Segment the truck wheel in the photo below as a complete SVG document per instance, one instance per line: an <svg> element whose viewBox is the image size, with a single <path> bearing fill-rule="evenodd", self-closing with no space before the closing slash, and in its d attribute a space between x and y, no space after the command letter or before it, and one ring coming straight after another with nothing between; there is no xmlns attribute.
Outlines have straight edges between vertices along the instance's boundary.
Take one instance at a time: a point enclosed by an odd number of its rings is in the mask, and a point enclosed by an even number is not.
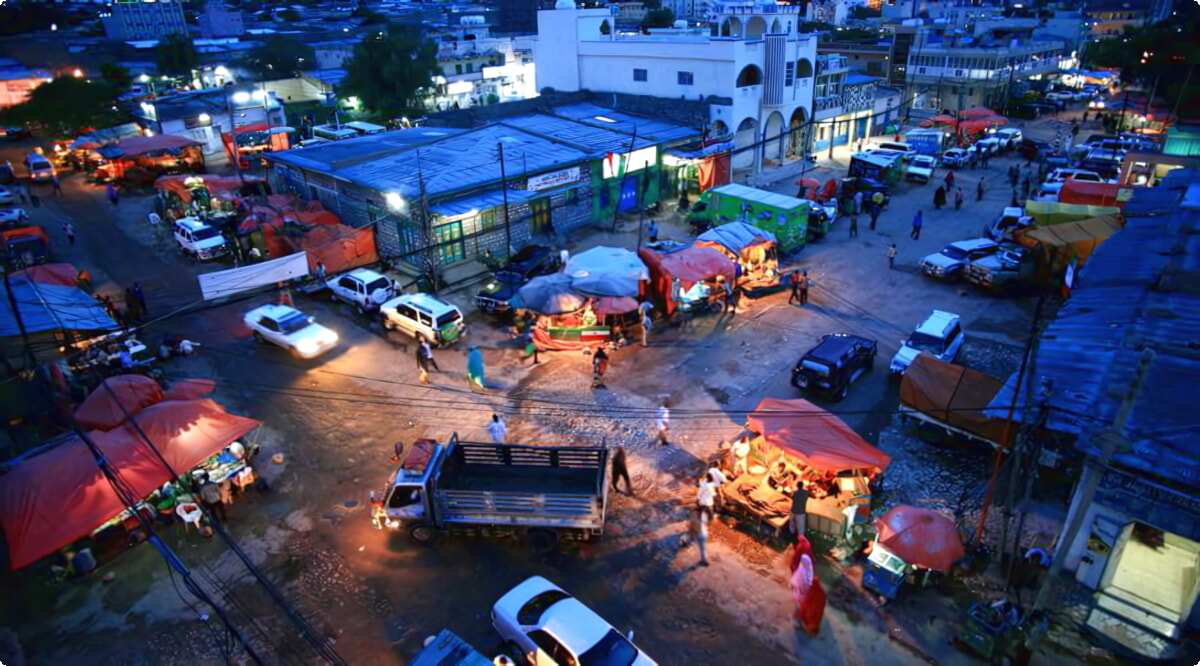
<svg viewBox="0 0 1200 666"><path fill-rule="evenodd" d="M428 545L432 544L436 534L435 530L432 525L425 523L417 523L410 527L408 532L411 539L417 543L423 545Z"/></svg>
<svg viewBox="0 0 1200 666"><path fill-rule="evenodd" d="M840 401L844 400L847 397L848 393L849 382L840 388L836 395L837 400Z"/></svg>
<svg viewBox="0 0 1200 666"><path fill-rule="evenodd" d="M528 532L527 539L530 548L533 553L539 555L544 555L553 552L557 547L559 539L559 535L556 531L548 529L533 529Z"/></svg>

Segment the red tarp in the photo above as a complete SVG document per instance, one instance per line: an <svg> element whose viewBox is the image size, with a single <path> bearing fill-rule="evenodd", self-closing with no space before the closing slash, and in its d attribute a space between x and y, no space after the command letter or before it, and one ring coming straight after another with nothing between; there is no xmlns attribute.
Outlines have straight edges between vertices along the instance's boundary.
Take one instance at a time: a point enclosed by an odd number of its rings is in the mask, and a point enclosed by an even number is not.
<svg viewBox="0 0 1200 666"><path fill-rule="evenodd" d="M13 273L11 277L25 277L36 283L49 284L72 287L77 286L79 271L73 265L65 263L53 263L41 265L35 265Z"/></svg>
<svg viewBox="0 0 1200 666"><path fill-rule="evenodd" d="M679 279L681 290L686 292L697 282L721 276L732 282L736 277L736 264L723 253L710 247L698 247L692 246L676 252L661 254L646 248L639 250L638 255L649 270L650 279L647 283L647 295L654 305L668 316L676 310L678 304L673 299L673 278Z"/></svg>
<svg viewBox="0 0 1200 666"><path fill-rule="evenodd" d="M890 464L890 457L867 442L836 416L803 399L789 400L765 398L748 417L748 429L762 436L767 443L801 459L807 465L820 471L863 470L881 472Z"/></svg>
<svg viewBox="0 0 1200 666"><path fill-rule="evenodd" d="M84 429L110 430L125 422L127 417L141 409L160 402L163 398L163 392L157 381L143 375L125 374L107 378L81 402L75 410L75 419Z"/></svg>
<svg viewBox="0 0 1200 666"><path fill-rule="evenodd" d="M551 338L547 330L537 327L534 331L534 343L539 350L558 351L578 351L597 348L603 345L608 338L608 334L589 340L556 340Z"/></svg>
<svg viewBox="0 0 1200 666"><path fill-rule="evenodd" d="M591 305L593 312L599 317L624 314L636 310L638 306L637 300L629 297L600 297L592 300Z"/></svg>
<svg viewBox="0 0 1200 666"><path fill-rule="evenodd" d="M191 202L191 193L185 184L186 180L198 177L203 179L206 188L215 196L223 192L238 192L243 185L251 185L266 182L263 177L252 175L244 175L240 181L236 176L223 176L207 174L200 175L192 174L182 175L162 176L155 180L155 188L168 191L176 195L183 203L187 204Z"/></svg>
<svg viewBox="0 0 1200 666"><path fill-rule="evenodd" d="M1005 420L987 417L982 412L1001 389L1003 383L976 371L936 359L923 352L912 363L902 377L900 389L900 401L902 405L916 410L948 425L967 431L999 446L1003 437Z"/></svg>
<svg viewBox="0 0 1200 666"><path fill-rule="evenodd" d="M153 136L135 136L120 140L116 145L123 153L119 159L130 160L151 153L175 149L179 149L190 146L200 146L199 142L182 137L166 134L160 134Z"/></svg>
<svg viewBox="0 0 1200 666"><path fill-rule="evenodd" d="M732 171L731 166L731 158L729 152L718 155L711 155L701 160L698 166L698 187L700 192L716 187L730 183Z"/></svg>
<svg viewBox="0 0 1200 666"><path fill-rule="evenodd" d="M11 569L21 569L85 536L122 512L126 508L108 483L88 446L74 437L51 450L24 461L0 478L0 521L8 544ZM226 413L222 407L209 399L191 402L163 402L143 410L134 418L177 473L183 474L259 425L258 421ZM105 457L110 460L138 500L145 497L171 479L171 474L132 429L127 426L106 432L95 431L88 434Z"/></svg>
<svg viewBox="0 0 1200 666"><path fill-rule="evenodd" d="M950 571L954 564L965 555L964 547L953 518L934 510L901 505L891 510L875 522L878 543L909 564L944 572Z"/></svg>
<svg viewBox="0 0 1200 666"><path fill-rule="evenodd" d="M1073 180L1068 180L1063 183L1059 197L1059 203L1077 204L1123 208L1132 194L1132 188L1114 184L1085 182Z"/></svg>

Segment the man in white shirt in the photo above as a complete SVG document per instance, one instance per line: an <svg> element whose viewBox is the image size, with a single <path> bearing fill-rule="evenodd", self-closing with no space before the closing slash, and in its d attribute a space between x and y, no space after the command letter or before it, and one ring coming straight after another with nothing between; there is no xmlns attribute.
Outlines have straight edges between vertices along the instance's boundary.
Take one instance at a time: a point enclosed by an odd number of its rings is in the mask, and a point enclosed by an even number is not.
<svg viewBox="0 0 1200 666"><path fill-rule="evenodd" d="M748 458L751 450L749 438L745 436L732 446L733 460L733 473L735 478L747 473L748 469Z"/></svg>
<svg viewBox="0 0 1200 666"><path fill-rule="evenodd" d="M719 491L721 486L728 481L727 477L720 469L715 466L711 466L707 472L707 478L713 487L717 504L723 504L723 497Z"/></svg>
<svg viewBox="0 0 1200 666"><path fill-rule="evenodd" d="M499 444L505 443L507 434L507 428L506 424L497 414L493 414L491 422L485 427L493 442Z"/></svg>
<svg viewBox="0 0 1200 666"><path fill-rule="evenodd" d="M712 519L714 512L714 507L716 494L716 490L713 484L707 476L700 480L697 492L697 506L700 513L701 522L706 522Z"/></svg>
<svg viewBox="0 0 1200 666"><path fill-rule="evenodd" d="M665 400L660 407L655 421L655 425L658 432L658 436L661 446L669 446L668 435L670 424L670 411Z"/></svg>

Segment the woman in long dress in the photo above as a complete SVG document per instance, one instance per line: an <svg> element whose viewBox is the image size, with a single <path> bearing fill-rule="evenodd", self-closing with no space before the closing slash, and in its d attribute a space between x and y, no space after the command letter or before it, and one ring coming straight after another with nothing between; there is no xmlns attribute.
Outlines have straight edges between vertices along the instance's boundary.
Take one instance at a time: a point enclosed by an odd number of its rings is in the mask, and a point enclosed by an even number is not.
<svg viewBox="0 0 1200 666"><path fill-rule="evenodd" d="M797 608L793 618L811 635L818 635L827 598L819 579L815 575L814 556L811 544L802 534L798 538L791 562L792 575L790 582Z"/></svg>

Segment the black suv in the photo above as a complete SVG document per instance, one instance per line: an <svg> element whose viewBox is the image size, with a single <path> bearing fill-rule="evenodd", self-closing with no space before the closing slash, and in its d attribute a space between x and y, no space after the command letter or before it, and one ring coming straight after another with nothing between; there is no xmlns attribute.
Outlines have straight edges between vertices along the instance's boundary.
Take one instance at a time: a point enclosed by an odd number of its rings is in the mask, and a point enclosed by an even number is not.
<svg viewBox="0 0 1200 666"><path fill-rule="evenodd" d="M534 277L550 274L558 270L560 266L559 253L549 248L538 245L529 245L514 254L504 266L495 272L475 297L475 305L480 311L496 314L506 314L509 309L509 302L523 285Z"/></svg>
<svg viewBox="0 0 1200 666"><path fill-rule="evenodd" d="M818 345L804 355L793 370L792 385L810 394L824 394L833 396L839 400L844 399L848 392L849 385L871 370L877 353L877 341L843 333L824 335Z"/></svg>

